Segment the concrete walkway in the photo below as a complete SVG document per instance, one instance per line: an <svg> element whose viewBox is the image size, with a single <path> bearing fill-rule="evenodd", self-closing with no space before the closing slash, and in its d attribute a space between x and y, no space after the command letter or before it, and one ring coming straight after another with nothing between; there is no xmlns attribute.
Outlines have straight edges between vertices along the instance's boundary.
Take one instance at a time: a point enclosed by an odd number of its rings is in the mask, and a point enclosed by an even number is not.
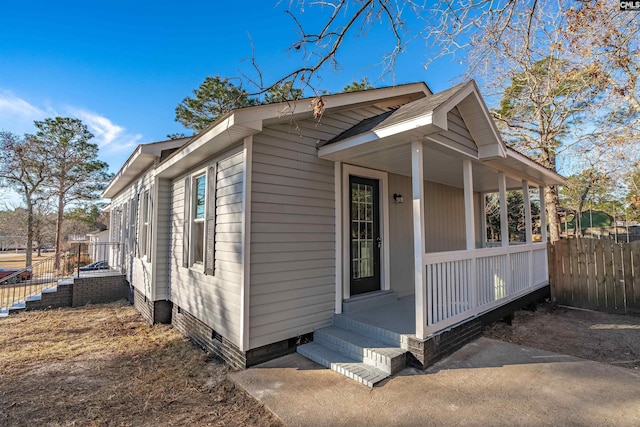
<svg viewBox="0 0 640 427"><path fill-rule="evenodd" d="M640 426L640 372L484 338L480 338L424 372L408 368L372 389L368 388L294 354L231 375L231 379L261 401L289 426L443 426L452 425L503 426L519 425L524 426L556 425L569 426Z"/></svg>

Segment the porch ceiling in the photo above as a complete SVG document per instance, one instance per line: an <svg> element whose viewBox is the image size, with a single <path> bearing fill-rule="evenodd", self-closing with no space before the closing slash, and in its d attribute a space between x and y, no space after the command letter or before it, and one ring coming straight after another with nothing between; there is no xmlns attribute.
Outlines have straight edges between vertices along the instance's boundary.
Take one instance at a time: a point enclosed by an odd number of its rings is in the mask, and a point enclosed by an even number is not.
<svg viewBox="0 0 640 427"><path fill-rule="evenodd" d="M463 188L463 176L462 167L463 159L468 158L466 155L454 152L437 144L425 143L423 151L424 169L424 180L436 182L456 187ZM347 163L373 169L381 170L396 174L411 177L411 144L405 143L392 146L385 149L367 153L348 159ZM474 192L491 192L498 191L498 176L497 171L479 162L473 162L473 174ZM506 176L508 189L522 189L521 180Z"/></svg>

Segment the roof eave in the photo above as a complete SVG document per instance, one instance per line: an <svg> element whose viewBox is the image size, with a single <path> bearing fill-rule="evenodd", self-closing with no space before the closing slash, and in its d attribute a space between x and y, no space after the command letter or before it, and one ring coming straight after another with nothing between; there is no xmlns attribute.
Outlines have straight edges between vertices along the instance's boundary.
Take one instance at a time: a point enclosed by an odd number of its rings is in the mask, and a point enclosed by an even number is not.
<svg viewBox="0 0 640 427"><path fill-rule="evenodd" d="M219 152L239 141L262 130L262 120L250 120L250 114L243 110L239 110L227 114L215 124L193 138L182 148L173 153L156 168L156 177L173 177L187 170L202 160Z"/></svg>
<svg viewBox="0 0 640 427"><path fill-rule="evenodd" d="M518 152L512 149L507 150L507 156L515 159L533 168L546 177L550 179L544 182L547 185L567 185L567 179L560 174L554 171L543 166L537 162Z"/></svg>
<svg viewBox="0 0 640 427"><path fill-rule="evenodd" d="M120 185L122 185L122 180L126 177L127 173L131 168L138 160L142 154L142 145L140 143L114 176L107 186L100 197L105 198L112 198L118 193Z"/></svg>

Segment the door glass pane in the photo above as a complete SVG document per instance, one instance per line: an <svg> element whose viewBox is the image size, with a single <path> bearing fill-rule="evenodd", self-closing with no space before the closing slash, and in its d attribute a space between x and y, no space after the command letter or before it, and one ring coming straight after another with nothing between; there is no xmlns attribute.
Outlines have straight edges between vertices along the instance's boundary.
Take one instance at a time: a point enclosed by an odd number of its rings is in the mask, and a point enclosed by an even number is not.
<svg viewBox="0 0 640 427"><path fill-rule="evenodd" d="M375 219L375 215L373 195L373 186L359 183L351 183L352 204L351 215L351 229L352 249L351 253L352 261L352 275L354 279L360 279L374 276L374 243L373 226Z"/></svg>

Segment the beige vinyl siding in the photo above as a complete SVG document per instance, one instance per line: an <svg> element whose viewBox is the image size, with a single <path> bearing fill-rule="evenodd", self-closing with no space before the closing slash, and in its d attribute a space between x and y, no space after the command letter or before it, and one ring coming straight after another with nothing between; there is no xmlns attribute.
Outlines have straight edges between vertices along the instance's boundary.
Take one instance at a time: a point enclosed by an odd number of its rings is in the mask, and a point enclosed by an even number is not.
<svg viewBox="0 0 640 427"><path fill-rule="evenodd" d="M448 130L440 132L439 133L438 139L461 151L474 156L478 154L478 148L469 131L467 126L459 112L457 106L447 114L447 124Z"/></svg>
<svg viewBox="0 0 640 427"><path fill-rule="evenodd" d="M466 240L464 202L464 189L432 182L425 181L424 191L425 195L425 235L426 243L425 248L427 253L434 252L462 250L466 249Z"/></svg>
<svg viewBox="0 0 640 427"><path fill-rule="evenodd" d="M389 233L390 267L391 289L400 297L415 294L414 277L414 259L412 209L412 189L411 178L391 173L388 175L389 201ZM393 194L402 194L405 202L401 204L394 203Z"/></svg>
<svg viewBox="0 0 640 427"><path fill-rule="evenodd" d="M202 166L217 164L215 269L214 275L206 275L192 269L182 267L183 247L184 201L184 175L172 180L172 189L170 222L170 298L172 302L190 313L238 346L241 347L241 333L240 328L241 312L242 232L241 228L243 213L242 208L243 166L244 154L238 148L233 151L220 156ZM202 169L197 167L193 172Z"/></svg>
<svg viewBox="0 0 640 427"><path fill-rule="evenodd" d="M169 299L169 269L171 253L170 227L171 213L170 205L172 188L170 179L157 179L155 184L157 196L153 203L155 214L152 218L157 218L156 222L151 224L152 238L156 240L151 243L153 266L155 272L154 277L155 282L154 291L152 297L154 301Z"/></svg>
<svg viewBox="0 0 640 427"><path fill-rule="evenodd" d="M111 201L111 209L122 209L124 215L124 208L132 199L138 205L134 207L136 213L134 227L130 228L133 233L132 244L131 246L123 241L121 236L112 236L110 241L117 241L125 245L124 268L125 266L126 276L132 286L149 298L153 298L153 287L151 263L138 257L139 241L140 230L141 200L145 191L150 189L153 179L153 169L151 168L142 174L126 188L115 196ZM126 215L127 223L131 217L130 209L132 205L128 205Z"/></svg>
<svg viewBox="0 0 640 427"><path fill-rule="evenodd" d="M333 163L318 159L315 145L318 139L329 138L352 125L349 119L330 118L319 126L313 121L300 121L295 131L288 125L276 125L267 128L253 139L250 279L250 333L249 349L310 332L331 322L335 301L335 242L334 181Z"/></svg>
<svg viewBox="0 0 640 427"><path fill-rule="evenodd" d="M142 200L145 191L150 189L154 179L152 170L150 168L140 180L135 183L131 193L134 200L136 200L136 193L137 195L136 218L135 227L136 232L134 241L132 269L132 282L133 286L149 298L153 300L153 290L152 267L151 262L148 262L146 256L140 257L139 252L139 245L138 236L140 236L140 223Z"/></svg>
<svg viewBox="0 0 640 427"><path fill-rule="evenodd" d="M391 287L399 296L414 294L413 255L413 228L411 196L412 192L410 177L393 174L389 174L389 209ZM459 188L433 182L425 181L425 228L426 252L433 252L461 250L466 249L466 238L464 204L464 190ZM476 239L476 247L479 247L481 212L479 208L481 195L477 192L474 196ZM393 203L393 193L403 194L406 203L400 204Z"/></svg>

